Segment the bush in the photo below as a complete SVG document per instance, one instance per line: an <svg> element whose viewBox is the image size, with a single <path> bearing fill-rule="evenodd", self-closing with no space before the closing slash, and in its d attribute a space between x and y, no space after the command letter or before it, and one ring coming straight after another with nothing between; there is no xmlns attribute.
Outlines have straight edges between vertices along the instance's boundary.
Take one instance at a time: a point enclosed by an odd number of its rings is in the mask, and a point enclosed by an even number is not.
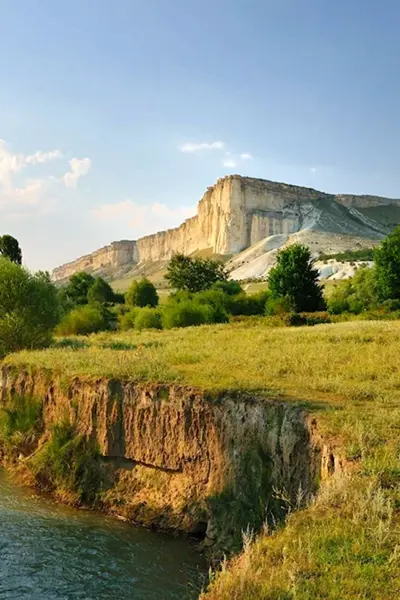
<svg viewBox="0 0 400 600"><path fill-rule="evenodd" d="M9 401L0 411L0 441L5 447L8 453L13 457L18 456L20 452L28 453L32 450L31 445L35 443L40 434L42 427L42 404L40 400L26 396L15 395Z"/></svg>
<svg viewBox="0 0 400 600"><path fill-rule="evenodd" d="M98 332L109 328L104 315L97 306L89 305L76 308L66 315L56 329L57 335L85 335Z"/></svg>
<svg viewBox="0 0 400 600"><path fill-rule="evenodd" d="M243 290L239 282L235 280L229 280L225 281L217 281L212 287L212 289L220 290L226 294L230 296L235 296L243 292Z"/></svg>
<svg viewBox="0 0 400 600"><path fill-rule="evenodd" d="M60 492L69 492L73 494L77 502L93 503L98 499L98 495L103 483L103 477L100 469L98 448L93 440L77 435L72 425L66 422L54 426L51 433L51 437L29 462L31 468L38 482L41 486L50 490L56 490Z"/></svg>
<svg viewBox="0 0 400 600"><path fill-rule="evenodd" d="M378 306L376 279L375 270L367 267L362 267L357 271L352 279L342 282L336 286L327 302L329 313L337 315L347 312L355 314L359 314L364 311L372 309Z"/></svg>
<svg viewBox="0 0 400 600"><path fill-rule="evenodd" d="M248 295L243 292L237 295L232 297L228 304L228 311L234 316L242 315L247 316L263 315L265 311L265 306L269 296L269 292L265 290L252 295Z"/></svg>
<svg viewBox="0 0 400 600"><path fill-rule="evenodd" d="M170 329L176 327L183 327L194 326L212 322L212 316L213 312L212 307L206 304L202 305L189 300L188 301L176 302L172 302L166 305L164 308L162 316L162 324L165 329Z"/></svg>
<svg viewBox="0 0 400 600"><path fill-rule="evenodd" d="M59 319L59 306L57 296L57 290L51 282L48 273L39 272L33 275L19 265L4 258L0 258L0 356L26 348L30 349L45 347L51 343L53 330Z"/></svg>
<svg viewBox="0 0 400 600"><path fill-rule="evenodd" d="M135 329L139 330L146 329L162 329L161 313L159 309L148 307L143 307L145 308L138 309L135 317L134 324Z"/></svg>
<svg viewBox="0 0 400 600"><path fill-rule="evenodd" d="M324 311L314 312L308 313L306 312L300 313L299 316L302 321L302 324L309 326L312 326L320 324L326 324L331 323L331 319L329 313Z"/></svg>
<svg viewBox="0 0 400 600"><path fill-rule="evenodd" d="M158 306L159 298L155 286L147 279L143 278L142 280L133 282L126 295L126 303L131 306L144 307L148 306L153 307Z"/></svg>
<svg viewBox="0 0 400 600"><path fill-rule="evenodd" d="M266 316L282 315L291 313L295 312L293 303L292 299L288 296L284 296L279 298L269 297L265 305L265 312Z"/></svg>

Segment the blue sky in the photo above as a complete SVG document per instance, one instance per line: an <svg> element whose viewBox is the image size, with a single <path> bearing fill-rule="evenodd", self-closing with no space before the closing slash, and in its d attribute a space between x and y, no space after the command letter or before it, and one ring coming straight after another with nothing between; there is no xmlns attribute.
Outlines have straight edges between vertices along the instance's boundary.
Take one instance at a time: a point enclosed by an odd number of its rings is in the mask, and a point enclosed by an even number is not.
<svg viewBox="0 0 400 600"><path fill-rule="evenodd" d="M130 239L178 224L193 212L206 187L225 174L235 173L309 186L329 192L366 193L400 197L400 35L400 4L393 0L145 0L0 0L0 233L11 233L21 241L26 265L33 269L50 268L118 239Z"/></svg>

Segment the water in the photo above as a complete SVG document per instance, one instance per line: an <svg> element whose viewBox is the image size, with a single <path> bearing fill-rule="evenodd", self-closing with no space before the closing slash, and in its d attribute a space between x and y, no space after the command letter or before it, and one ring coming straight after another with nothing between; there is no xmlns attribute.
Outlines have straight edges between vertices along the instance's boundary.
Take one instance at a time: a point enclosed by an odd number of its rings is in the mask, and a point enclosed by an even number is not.
<svg viewBox="0 0 400 600"><path fill-rule="evenodd" d="M176 538L147 531L99 514L78 510L55 504L43 497L38 497L29 490L18 486L0 471L0 599L31 600L169 600L176 599L183 600L196 598L199 590L199 582L204 575L205 567L196 549L188 540Z"/></svg>

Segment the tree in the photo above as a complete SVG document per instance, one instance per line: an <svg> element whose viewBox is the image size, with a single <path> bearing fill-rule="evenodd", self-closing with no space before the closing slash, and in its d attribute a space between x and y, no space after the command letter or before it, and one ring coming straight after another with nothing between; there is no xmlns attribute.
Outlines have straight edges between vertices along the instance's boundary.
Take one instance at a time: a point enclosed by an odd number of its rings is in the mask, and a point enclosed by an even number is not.
<svg viewBox="0 0 400 600"><path fill-rule="evenodd" d="M22 253L18 242L15 238L7 234L0 237L0 255L19 265L23 264L22 263Z"/></svg>
<svg viewBox="0 0 400 600"><path fill-rule="evenodd" d="M325 308L322 289L318 282L318 271L313 267L313 263L309 249L304 246L296 244L278 253L277 264L274 268L270 270L268 281L268 287L272 299L286 298L296 312L300 312L304 311L311 312Z"/></svg>
<svg viewBox="0 0 400 600"><path fill-rule="evenodd" d="M51 342L52 332L59 319L59 310L56 287L51 283L49 274L41 272L33 274L8 259L0 258L0 357L8 353L23 349L39 348L47 345Z"/></svg>
<svg viewBox="0 0 400 600"><path fill-rule="evenodd" d="M214 285L217 281L226 281L228 276L223 264L219 261L208 259L202 259L192 258L181 254L177 254L172 257L169 263L167 270L166 278L169 282L171 286L177 290L185 290L193 293L208 289Z"/></svg>
<svg viewBox="0 0 400 600"><path fill-rule="evenodd" d="M94 282L90 287L87 294L87 299L90 304L97 303L105 304L106 303L112 303L114 300L114 293L110 285L101 277L97 277Z"/></svg>
<svg viewBox="0 0 400 600"><path fill-rule="evenodd" d="M381 301L393 299L400 299L400 225L395 230L384 239L380 247L376 249L374 255L376 278L376 283L378 296Z"/></svg>
<svg viewBox="0 0 400 600"><path fill-rule="evenodd" d="M67 285L63 290L63 294L65 298L74 305L82 305L87 304L88 300L88 294L89 290L95 282L95 278L91 275L85 272L79 272L71 276Z"/></svg>
<svg viewBox="0 0 400 600"><path fill-rule="evenodd" d="M155 287L148 279L144 278L142 280L133 282L126 295L126 302L128 305L142 307L148 306L153 307L157 306L159 300L157 292Z"/></svg>

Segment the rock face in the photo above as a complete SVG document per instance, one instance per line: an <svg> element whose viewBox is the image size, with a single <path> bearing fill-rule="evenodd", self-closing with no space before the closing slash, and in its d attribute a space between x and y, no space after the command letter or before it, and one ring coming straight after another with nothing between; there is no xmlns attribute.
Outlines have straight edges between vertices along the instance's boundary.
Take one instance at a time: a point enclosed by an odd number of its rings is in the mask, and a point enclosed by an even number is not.
<svg viewBox="0 0 400 600"><path fill-rule="evenodd" d="M208 189L199 203L197 216L187 220L179 227L141 238L135 241L123 241L117 242L54 270L52 279L60 281L81 270L94 271L104 268L116 269L129 265L168 260L175 252L190 254L199 250L210 250L211 254L234 255L270 236L280 235L288 236L297 232L313 230L334 234L363 237L369 239L380 239L400 222L400 201L373 196L331 195L308 188L234 175L217 180L216 184Z"/></svg>
<svg viewBox="0 0 400 600"><path fill-rule="evenodd" d="M316 424L302 408L288 403L268 401L258 398L225 394L212 398L195 389L117 381L77 379L66 381L57 374L21 371L4 366L0 373L0 408L16 397L33 397L41 400L43 408L43 433L39 448L48 438L52 426L68 419L79 434L96 441L103 461L111 476L111 483L103 498L105 509L135 522L151 526L194 533L206 538L207 544L222 548L229 547L233 538L240 545L242 528L260 529L268 515L278 519L283 508L274 495L278 489L295 506L300 489L305 499L314 492L319 480L341 465L335 464L331 452L316 433Z"/></svg>

